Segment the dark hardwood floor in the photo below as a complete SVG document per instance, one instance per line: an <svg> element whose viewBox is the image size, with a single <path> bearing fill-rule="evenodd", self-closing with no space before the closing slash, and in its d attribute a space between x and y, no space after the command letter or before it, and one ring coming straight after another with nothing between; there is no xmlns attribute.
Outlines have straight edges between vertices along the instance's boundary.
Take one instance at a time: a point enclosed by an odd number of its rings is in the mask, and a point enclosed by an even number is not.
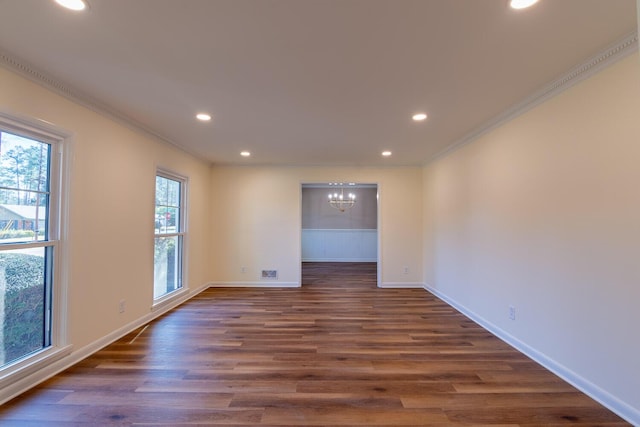
<svg viewBox="0 0 640 427"><path fill-rule="evenodd" d="M341 426L538 425L623 426L626 422L421 289L377 289L375 264L306 264L304 268L302 289L210 289L148 325L128 335L99 352L0 408L0 426L183 426L202 425Z"/></svg>

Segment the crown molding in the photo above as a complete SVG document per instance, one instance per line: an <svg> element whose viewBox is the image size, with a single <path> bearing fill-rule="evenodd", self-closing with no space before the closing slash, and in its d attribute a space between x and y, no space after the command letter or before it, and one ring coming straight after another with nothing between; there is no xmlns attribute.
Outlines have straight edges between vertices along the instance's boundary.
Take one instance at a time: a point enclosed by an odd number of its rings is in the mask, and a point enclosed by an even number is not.
<svg viewBox="0 0 640 427"><path fill-rule="evenodd" d="M565 91L576 84L594 75L631 54L638 52L638 31L634 32L613 44L570 70L559 78L553 81L518 103L512 106L499 115L488 121L437 153L425 162L425 165L442 158L512 120L557 95Z"/></svg>
<svg viewBox="0 0 640 427"><path fill-rule="evenodd" d="M57 94L66 98L114 121L132 130L177 148L197 158L209 163L202 155L178 143L147 126L127 116L116 109L80 91L61 81L23 60L5 51L0 50L0 65L31 81L52 91Z"/></svg>

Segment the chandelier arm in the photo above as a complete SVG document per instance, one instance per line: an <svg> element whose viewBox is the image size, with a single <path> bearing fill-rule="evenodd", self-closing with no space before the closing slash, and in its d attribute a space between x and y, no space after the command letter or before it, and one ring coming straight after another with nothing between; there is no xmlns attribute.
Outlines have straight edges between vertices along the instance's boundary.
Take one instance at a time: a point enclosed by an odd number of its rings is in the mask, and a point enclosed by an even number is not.
<svg viewBox="0 0 640 427"><path fill-rule="evenodd" d="M344 187L340 188L340 193L335 192L329 194L329 202L330 206L342 212L349 208L352 208L356 201L355 194L349 192L346 198L344 196Z"/></svg>

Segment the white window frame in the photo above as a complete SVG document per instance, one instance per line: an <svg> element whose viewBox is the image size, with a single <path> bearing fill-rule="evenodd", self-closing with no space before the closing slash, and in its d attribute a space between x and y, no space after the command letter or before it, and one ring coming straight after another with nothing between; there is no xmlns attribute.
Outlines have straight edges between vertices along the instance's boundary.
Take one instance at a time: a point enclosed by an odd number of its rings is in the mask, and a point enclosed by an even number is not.
<svg viewBox="0 0 640 427"><path fill-rule="evenodd" d="M2 247L6 249L22 249L30 247L53 247L53 261L51 277L52 283L51 315L46 317L50 319L50 346L0 368L0 403L10 398L21 386L18 382L24 378L48 367L54 362L70 354L73 347L67 342L67 328L68 308L67 304L68 278L68 250L67 246L69 207L70 163L68 159L72 158L72 139L71 134L51 124L28 117L23 117L0 110L0 126L3 131L49 144L51 148L49 172L49 206L48 225L49 237L47 241L30 244L7 244Z"/></svg>
<svg viewBox="0 0 640 427"><path fill-rule="evenodd" d="M181 252L178 256L180 261L180 279L181 287L158 298L153 298L152 311L157 310L171 303L185 294L189 292L187 276L187 267L188 227L188 186L189 181L188 177L178 174L166 168L157 167L154 177L154 204L152 217L155 223L155 216L156 202L155 198L156 182L156 177L160 177L179 182L180 186L179 228L180 232L156 234L154 224L153 243L155 253L155 239L158 237L168 237L181 236ZM152 285L155 286L155 279Z"/></svg>

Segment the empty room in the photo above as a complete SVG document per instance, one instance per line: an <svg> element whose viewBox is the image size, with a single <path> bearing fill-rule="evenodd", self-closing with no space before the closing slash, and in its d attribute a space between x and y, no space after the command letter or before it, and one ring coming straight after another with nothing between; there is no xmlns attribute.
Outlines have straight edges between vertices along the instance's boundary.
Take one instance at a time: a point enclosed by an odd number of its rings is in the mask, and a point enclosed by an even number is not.
<svg viewBox="0 0 640 427"><path fill-rule="evenodd" d="M251 426L640 425L640 309L640 190L640 58L637 0L0 0L0 426L65 426L222 425Z"/></svg>

